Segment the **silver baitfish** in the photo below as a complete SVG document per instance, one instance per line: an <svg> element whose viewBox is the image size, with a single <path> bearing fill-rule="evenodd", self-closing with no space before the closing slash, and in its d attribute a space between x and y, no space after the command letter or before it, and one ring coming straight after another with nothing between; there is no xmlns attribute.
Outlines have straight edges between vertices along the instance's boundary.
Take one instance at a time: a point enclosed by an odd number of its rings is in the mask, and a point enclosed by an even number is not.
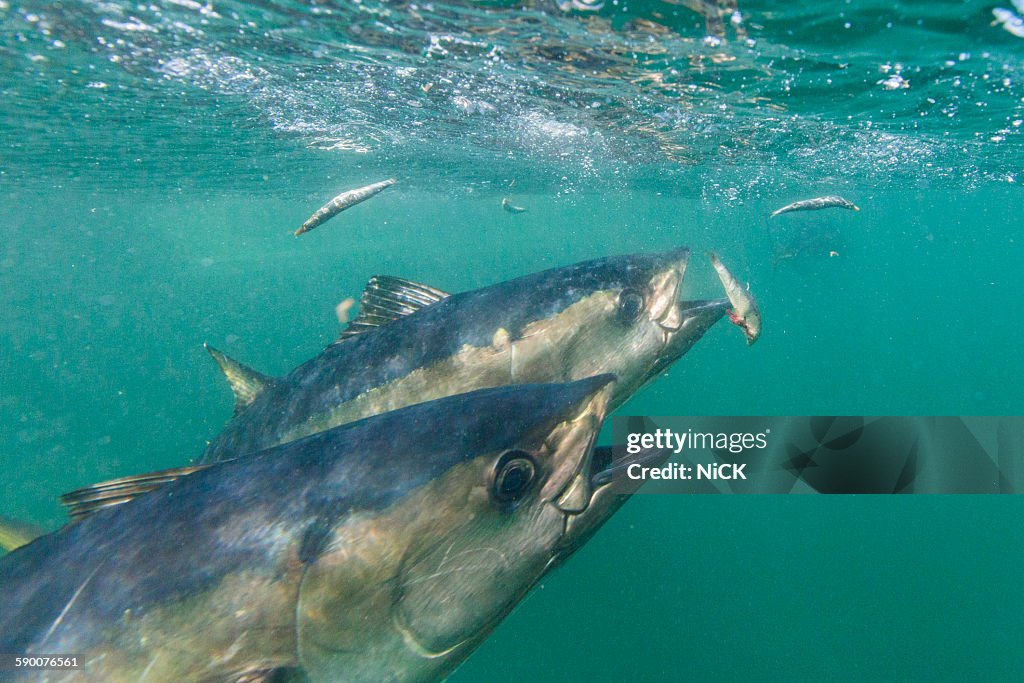
<svg viewBox="0 0 1024 683"><path fill-rule="evenodd" d="M604 8L604 0L555 0L555 4L561 11L566 12L576 11L581 12L597 12Z"/></svg>
<svg viewBox="0 0 1024 683"><path fill-rule="evenodd" d="M771 213L770 217L775 217L788 212L818 210L830 208L844 208L860 212L860 208L848 200L843 197L832 195L794 202L783 207Z"/></svg>
<svg viewBox="0 0 1024 683"><path fill-rule="evenodd" d="M511 203L511 202L507 197L502 199L501 205L504 210L509 213L514 214L522 213L527 211L527 209L523 207L517 206Z"/></svg>
<svg viewBox="0 0 1024 683"><path fill-rule="evenodd" d="M708 256L722 283L733 309L728 312L730 321L743 329L748 345L752 345L758 338L761 332L761 316L755 300L747 287L743 287L722 262L714 252L708 252Z"/></svg>
<svg viewBox="0 0 1024 683"><path fill-rule="evenodd" d="M412 406L328 431L256 455L198 469L114 508L99 510L0 559L0 653L76 653L80 669L6 673L3 680L58 683L154 681L268 682L272 681L439 682L463 662L551 569L568 559L619 508L638 483L625 490L613 483L610 455L595 453L593 445L610 404L613 377L604 375L569 383L499 387ZM668 459L668 451L656 455L655 467Z"/></svg>
<svg viewBox="0 0 1024 683"><path fill-rule="evenodd" d="M396 183L396 179L392 178L374 184L341 193L310 216L294 234L298 236L319 226L341 212L372 197Z"/></svg>

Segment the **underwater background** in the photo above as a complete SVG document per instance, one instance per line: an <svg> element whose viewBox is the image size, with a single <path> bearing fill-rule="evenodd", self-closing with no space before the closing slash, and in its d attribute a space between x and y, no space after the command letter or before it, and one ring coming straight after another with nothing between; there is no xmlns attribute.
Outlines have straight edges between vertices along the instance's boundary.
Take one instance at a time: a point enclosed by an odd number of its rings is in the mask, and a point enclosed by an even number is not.
<svg viewBox="0 0 1024 683"><path fill-rule="evenodd" d="M268 374L282 374L319 351L340 332L334 309L376 273L397 275L456 292L592 257L689 245L694 251L683 295L716 298L722 290L702 251L714 248L758 298L764 320L763 338L749 349L733 326L720 324L619 415L1020 414L1024 408L1022 339L1024 163L1024 4L954 0L926 2L743 2L717 26L695 10L711 2L423 2L0 1L0 514L56 528L64 520L56 495L103 479L180 465L198 456L231 414L231 390L201 346L205 341ZM452 677L452 681L828 679L1020 679L1024 674L1023 502L1016 496L640 496L629 503L564 567L550 576ZM299 239L290 233L337 192L394 176L399 184ZM840 193L862 209L767 215L790 201ZM503 197L528 212L503 212Z"/></svg>

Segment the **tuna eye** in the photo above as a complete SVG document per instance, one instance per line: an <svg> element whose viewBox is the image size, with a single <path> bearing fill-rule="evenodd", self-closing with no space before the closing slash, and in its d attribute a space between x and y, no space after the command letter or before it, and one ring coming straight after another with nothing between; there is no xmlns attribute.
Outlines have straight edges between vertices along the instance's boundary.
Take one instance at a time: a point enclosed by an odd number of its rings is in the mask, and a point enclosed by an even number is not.
<svg viewBox="0 0 1024 683"><path fill-rule="evenodd" d="M537 473L536 467L531 456L523 451L508 451L502 455L495 467L495 476L493 486L493 494L496 500L503 505L515 507L531 489Z"/></svg>
<svg viewBox="0 0 1024 683"><path fill-rule="evenodd" d="M619 296L618 305L618 317L621 322L628 324L633 322L638 318L644 307L644 300L642 295L634 289L624 289Z"/></svg>

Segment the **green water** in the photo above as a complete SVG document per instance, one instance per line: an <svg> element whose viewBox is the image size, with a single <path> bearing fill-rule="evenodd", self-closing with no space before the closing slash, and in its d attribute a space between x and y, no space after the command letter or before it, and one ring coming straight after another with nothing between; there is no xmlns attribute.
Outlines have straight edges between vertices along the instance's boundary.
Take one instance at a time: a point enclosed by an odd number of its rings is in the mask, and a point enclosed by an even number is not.
<svg viewBox="0 0 1024 683"><path fill-rule="evenodd" d="M195 457L231 414L231 392L202 348L205 341L269 374L282 374L319 351L339 333L333 307L376 273L400 275L455 292L585 258L686 245L695 249L685 295L717 297L720 287L700 253L714 247L758 297L766 325L760 342L747 349L738 330L719 324L687 356L622 410L629 414L1019 414L1024 408L1020 299L1024 290L1020 126L1024 113L1024 41L992 22L992 6L979 2L851 3L827 12L813 3L742 3L752 46L729 33L723 46L702 42L703 22L678 6L652 2L565 15L536 4L454 3L418 8L397 4L219 3L214 16L181 2L151 8L92 2L30 5L2 2L0 105L0 513L55 528L64 520L55 495L106 478L179 465ZM454 681L828 679L1019 679L1024 676L1021 505L1017 497L636 497L562 569L550 576L459 670ZM290 232L333 193L394 175L400 184L298 240ZM789 200L841 193L863 209L765 217ZM565 55L516 49L526 44L570 47L601 58L601 75L560 71ZM530 28L490 36L467 28L502 22L501 11ZM662 20L671 33L633 35L636 19ZM773 245L800 243L808 250L773 265ZM496 112L465 113L456 97L492 103ZM640 74L662 74L672 89L633 83ZM500 210L503 195L530 210L514 217ZM910 87L885 87L897 63ZM627 65L611 60L625 44Z"/></svg>

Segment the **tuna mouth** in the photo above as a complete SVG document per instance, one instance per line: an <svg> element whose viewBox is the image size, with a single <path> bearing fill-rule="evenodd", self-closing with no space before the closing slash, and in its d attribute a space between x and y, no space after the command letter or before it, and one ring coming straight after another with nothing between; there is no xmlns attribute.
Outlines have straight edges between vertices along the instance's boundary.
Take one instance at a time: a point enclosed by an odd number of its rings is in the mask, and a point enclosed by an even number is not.
<svg viewBox="0 0 1024 683"><path fill-rule="evenodd" d="M690 350L715 323L725 315L730 306L728 299L680 301L675 309L679 311L679 325L673 329L663 328L666 335L666 347L646 376L646 381L650 381Z"/></svg>
<svg viewBox="0 0 1024 683"><path fill-rule="evenodd" d="M692 321L702 321L706 324L705 331L723 315L730 305L729 300L725 298L718 299L683 301L679 303L684 326L696 324Z"/></svg>
<svg viewBox="0 0 1024 683"><path fill-rule="evenodd" d="M628 478L628 468L635 464L648 467L657 467L668 461L672 454L670 449L647 449L638 454L616 459L610 446L594 448L587 471L587 487L590 491L589 503L585 509L577 513L565 513L563 535L554 552L549 567L561 563L586 542L644 482Z"/></svg>

